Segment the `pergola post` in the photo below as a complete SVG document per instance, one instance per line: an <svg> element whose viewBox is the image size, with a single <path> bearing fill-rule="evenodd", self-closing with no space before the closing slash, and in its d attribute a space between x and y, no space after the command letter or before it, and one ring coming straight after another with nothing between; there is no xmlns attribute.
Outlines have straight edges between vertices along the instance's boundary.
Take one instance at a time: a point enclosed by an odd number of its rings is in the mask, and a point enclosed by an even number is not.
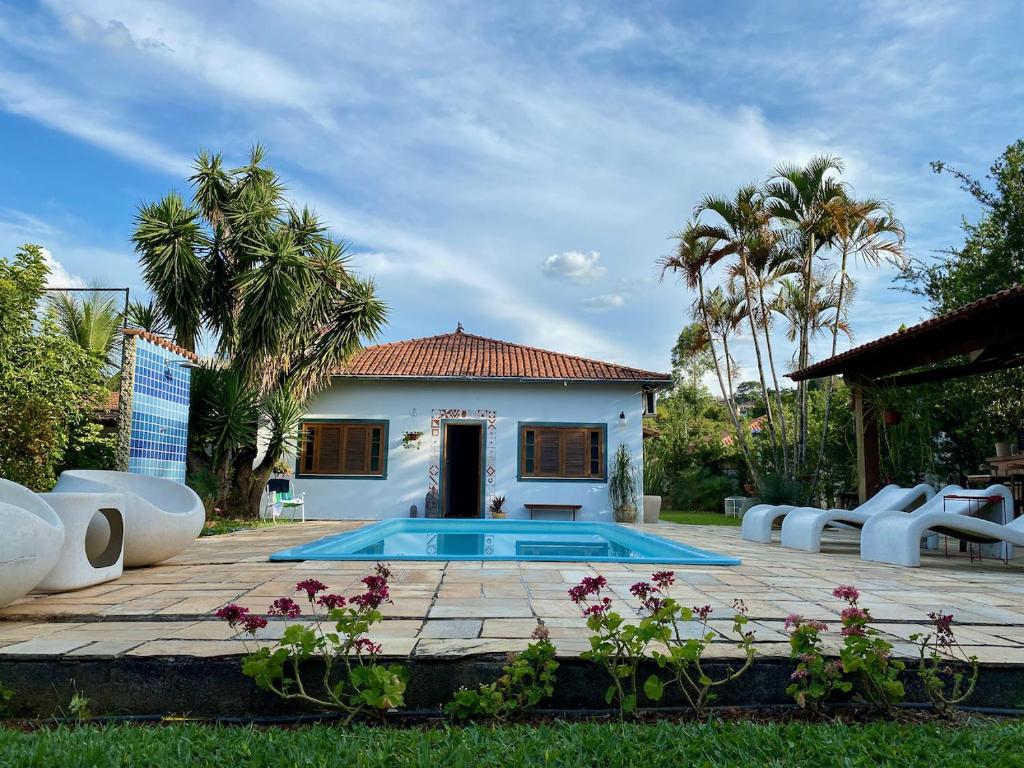
<svg viewBox="0 0 1024 768"><path fill-rule="evenodd" d="M863 503L881 487L880 459L877 422L875 410L865 403L865 388L870 385L870 380L856 379L850 382L852 391L857 459L858 489L859 502Z"/></svg>

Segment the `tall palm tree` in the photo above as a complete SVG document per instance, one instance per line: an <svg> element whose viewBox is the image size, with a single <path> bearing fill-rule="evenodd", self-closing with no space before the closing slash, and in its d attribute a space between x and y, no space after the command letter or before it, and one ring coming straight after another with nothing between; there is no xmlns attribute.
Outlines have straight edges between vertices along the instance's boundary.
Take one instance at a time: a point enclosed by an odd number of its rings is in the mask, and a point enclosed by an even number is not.
<svg viewBox="0 0 1024 768"><path fill-rule="evenodd" d="M170 323L154 302L151 300L146 303L139 301L133 301L129 303L126 320L128 327L138 328L162 337L170 337L172 333Z"/></svg>
<svg viewBox="0 0 1024 768"><path fill-rule="evenodd" d="M834 244L840 255L840 266L837 276L835 318L832 325L831 357L836 355L840 321L845 311L844 301L854 286L847 270L850 260L858 260L869 266L878 267L883 260L893 261L897 266L903 266L905 233L901 223L895 217L890 206L881 200L871 198L856 200L846 195L839 195L825 205L834 230ZM834 386L834 377L830 376L827 383L823 426L817 458L813 475L812 488L816 486L823 462L831 411L831 398Z"/></svg>
<svg viewBox="0 0 1024 768"><path fill-rule="evenodd" d="M695 290L694 315L702 323L719 385L742 452L755 483L759 478L759 470L736 409L732 389L734 366L728 348L728 339L739 322L739 299L731 295L727 300L721 290L705 291L703 276L726 253L716 237L702 233L702 228L689 221L682 231L673 237L677 242L675 252L659 260L662 279L667 271L677 272L691 290ZM715 349L716 339L723 343L725 371L723 375L722 363Z"/></svg>
<svg viewBox="0 0 1024 768"><path fill-rule="evenodd" d="M200 151L194 164L192 200L188 203L176 192L139 208L133 238L145 279L159 312L167 318L178 344L193 351L202 332L215 344L217 364L209 366L209 378L220 379L210 395L193 399L197 408L216 395L236 394L220 406L220 423L206 424L197 411L196 449L189 453L195 470L217 466L229 476L218 504L235 512L255 514L263 486L295 426L301 403L329 382L330 375L382 327L387 314L371 280L360 280L348 268L346 246L330 237L325 226L308 208L297 209L284 198L284 187L276 173L265 165L263 148L255 146L245 166L227 170L220 155ZM270 448L254 468L257 455L256 426L270 431Z"/></svg>
<svg viewBox="0 0 1024 768"><path fill-rule="evenodd" d="M834 177L845 169L841 159L828 155L814 157L804 166L785 164L779 166L763 188L767 199L766 207L770 214L792 228L796 233L802 257L803 306L812 306L813 277L815 256L820 249L829 245L835 236L828 205L837 198L845 194L845 185ZM808 422L807 415L807 382L801 381L798 385L798 432L795 464L799 474L803 473L806 460ZM808 364L811 333L809 312L805 317L797 335L798 346L797 365L801 369Z"/></svg>
<svg viewBox="0 0 1024 768"><path fill-rule="evenodd" d="M61 333L74 341L87 352L103 362L108 377L115 375L120 362L119 352L120 330L122 323L122 315L117 299L102 292L88 292L81 296L75 296L66 292L58 292L51 295L48 302L50 314Z"/></svg>
<svg viewBox="0 0 1024 768"><path fill-rule="evenodd" d="M739 277L746 303L746 317L754 349L762 397L765 404L768 432L777 463L785 465L786 461L780 450L780 444L776 423L776 415L780 415L769 397L757 320L761 313L753 287L754 277L750 267L749 258L752 242L768 224L769 217L761 191L754 185L748 185L740 188L732 198L717 196L706 196L697 207L698 214L709 211L715 213L721 221L720 225L704 225L698 228L698 232L718 239L722 245L722 255L736 253L739 267L732 274Z"/></svg>

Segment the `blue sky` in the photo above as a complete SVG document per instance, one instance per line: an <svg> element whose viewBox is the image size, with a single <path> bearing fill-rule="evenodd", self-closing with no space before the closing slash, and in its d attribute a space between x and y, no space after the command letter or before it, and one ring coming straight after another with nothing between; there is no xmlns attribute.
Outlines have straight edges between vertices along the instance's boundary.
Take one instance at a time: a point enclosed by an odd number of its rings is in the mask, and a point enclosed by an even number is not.
<svg viewBox="0 0 1024 768"><path fill-rule="evenodd" d="M392 312L385 341L450 331L460 320L470 332L661 370L668 369L669 351L692 298L678 283L658 283L654 265L701 196L761 179L777 164L828 152L844 157L856 192L888 199L907 227L909 252L919 257L960 241L960 216L978 213L952 179L933 175L927 162L941 158L981 175L1004 147L1024 132L1023 6L1019 2L683 3L327 3L311 2L203 3L106 0L0 3L0 249L6 255L26 240L44 245L69 279L142 287L129 241L136 205L183 185L194 150L206 146L240 162L251 142L262 142L297 202L310 204L356 250L355 268L374 277ZM918 302L891 289L891 270L864 275L852 319L857 344L921 318Z"/></svg>

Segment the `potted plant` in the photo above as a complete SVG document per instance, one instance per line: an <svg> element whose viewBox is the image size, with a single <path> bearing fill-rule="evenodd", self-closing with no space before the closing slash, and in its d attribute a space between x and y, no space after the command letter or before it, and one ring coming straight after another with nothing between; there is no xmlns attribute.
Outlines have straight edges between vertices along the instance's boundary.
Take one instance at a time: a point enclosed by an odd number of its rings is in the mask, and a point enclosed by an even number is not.
<svg viewBox="0 0 1024 768"><path fill-rule="evenodd" d="M902 420L902 415L901 411L895 408L886 408L883 412L883 421L886 426L894 426L900 424Z"/></svg>
<svg viewBox="0 0 1024 768"><path fill-rule="evenodd" d="M402 446L406 449L414 448L419 449L420 447L420 440L423 434L421 431L408 431L402 434Z"/></svg>
<svg viewBox="0 0 1024 768"><path fill-rule="evenodd" d="M644 490L643 501L643 523L654 523L658 522L662 505L662 498L661 494L664 488L664 465L661 459L654 450L645 450L644 456L643 479Z"/></svg>
<svg viewBox="0 0 1024 768"><path fill-rule="evenodd" d="M624 444L620 444L613 457L608 482L609 499L614 512L615 522L626 523L632 523L637 521L637 498L638 472L630 449Z"/></svg>
<svg viewBox="0 0 1024 768"><path fill-rule="evenodd" d="M506 514L504 507L507 499L502 495L496 495L490 500L489 508L491 517L497 519L506 519Z"/></svg>

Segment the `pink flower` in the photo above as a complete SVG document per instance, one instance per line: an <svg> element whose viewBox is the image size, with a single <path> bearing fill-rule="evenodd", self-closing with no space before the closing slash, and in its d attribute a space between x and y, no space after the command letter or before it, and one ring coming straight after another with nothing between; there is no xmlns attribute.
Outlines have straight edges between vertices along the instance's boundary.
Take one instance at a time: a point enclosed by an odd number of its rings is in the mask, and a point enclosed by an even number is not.
<svg viewBox="0 0 1024 768"><path fill-rule="evenodd" d="M936 630L936 640L937 644L943 647L947 647L952 646L955 642L954 634L952 629L953 619L953 614L945 614L940 611L927 614L933 622Z"/></svg>
<svg viewBox="0 0 1024 768"><path fill-rule="evenodd" d="M644 600L650 595L654 588L650 583L642 581L636 583L630 587L630 593L639 599Z"/></svg>
<svg viewBox="0 0 1024 768"><path fill-rule="evenodd" d="M841 631L842 636L865 636L865 631L863 627L854 625L856 626L844 626Z"/></svg>
<svg viewBox="0 0 1024 768"><path fill-rule="evenodd" d="M269 624L266 619L258 615L251 614L245 616L242 622L242 627L243 631L251 635L255 635L258 630L265 627Z"/></svg>
<svg viewBox="0 0 1024 768"><path fill-rule="evenodd" d="M675 573L672 571L660 571L652 574L652 580L660 587L664 589L675 583Z"/></svg>
<svg viewBox="0 0 1024 768"><path fill-rule="evenodd" d="M349 599L349 603L365 609L377 609L383 602L390 602L389 591L386 586L378 590L371 590L359 595L354 596Z"/></svg>
<svg viewBox="0 0 1024 768"><path fill-rule="evenodd" d="M796 669L791 675L791 680L795 681L800 680L807 678L809 674L806 669Z"/></svg>
<svg viewBox="0 0 1024 768"><path fill-rule="evenodd" d="M823 632L828 631L828 626L824 622L817 620L813 620L806 622L805 626L809 627L814 630L819 632Z"/></svg>
<svg viewBox="0 0 1024 768"><path fill-rule="evenodd" d="M865 610L855 606L851 606L841 611L841 618L843 622L866 621L870 618Z"/></svg>
<svg viewBox="0 0 1024 768"><path fill-rule="evenodd" d="M602 616L610 610L612 602L610 598L604 597L600 602L590 605L584 609L583 614L584 617L595 616Z"/></svg>
<svg viewBox="0 0 1024 768"><path fill-rule="evenodd" d="M586 600L587 594L588 594L582 585L577 585L572 587L568 591L568 595L573 602L578 604Z"/></svg>
<svg viewBox="0 0 1024 768"><path fill-rule="evenodd" d="M274 601L268 610L269 615L278 615L290 618L295 618L301 614L301 610L298 604L290 598L286 597L282 597Z"/></svg>
<svg viewBox="0 0 1024 768"><path fill-rule="evenodd" d="M374 643L367 638L359 638L353 643L352 647L358 655L366 652L373 655L379 654L382 649L382 645Z"/></svg>
<svg viewBox="0 0 1024 768"><path fill-rule="evenodd" d="M224 619L228 622L230 627L234 628L249 612L248 608L235 604L229 604L216 611L215 615L220 618Z"/></svg>
<svg viewBox="0 0 1024 768"><path fill-rule="evenodd" d="M387 589L387 581L383 576L375 575L364 577L361 581L367 588L370 591L379 591Z"/></svg>
<svg viewBox="0 0 1024 768"><path fill-rule="evenodd" d="M665 601L660 598L653 596L644 601L644 608L651 613L656 613L664 607Z"/></svg>
<svg viewBox="0 0 1024 768"><path fill-rule="evenodd" d="M787 631L792 628L797 628L801 625L802 617L798 614L793 613L787 616L784 623L784 627Z"/></svg>
<svg viewBox="0 0 1024 768"><path fill-rule="evenodd" d="M306 591L309 600L312 601L317 593L324 591L328 588L325 584L315 579L307 579L296 584L296 591Z"/></svg>
<svg viewBox="0 0 1024 768"><path fill-rule="evenodd" d="M839 585L833 590L832 595L838 599L844 600L852 604L856 602L859 598L859 592L853 585Z"/></svg>
<svg viewBox="0 0 1024 768"><path fill-rule="evenodd" d="M706 606L698 607L694 606L693 609L694 615L701 621L707 621L708 617L712 612L712 609L710 605L704 605Z"/></svg>
<svg viewBox="0 0 1024 768"><path fill-rule="evenodd" d="M378 562L375 566L375 574L387 581L394 575L388 565Z"/></svg>
<svg viewBox="0 0 1024 768"><path fill-rule="evenodd" d="M346 603L346 598L340 595L334 594L326 594L320 596L317 600L318 604L328 609L343 608Z"/></svg>

